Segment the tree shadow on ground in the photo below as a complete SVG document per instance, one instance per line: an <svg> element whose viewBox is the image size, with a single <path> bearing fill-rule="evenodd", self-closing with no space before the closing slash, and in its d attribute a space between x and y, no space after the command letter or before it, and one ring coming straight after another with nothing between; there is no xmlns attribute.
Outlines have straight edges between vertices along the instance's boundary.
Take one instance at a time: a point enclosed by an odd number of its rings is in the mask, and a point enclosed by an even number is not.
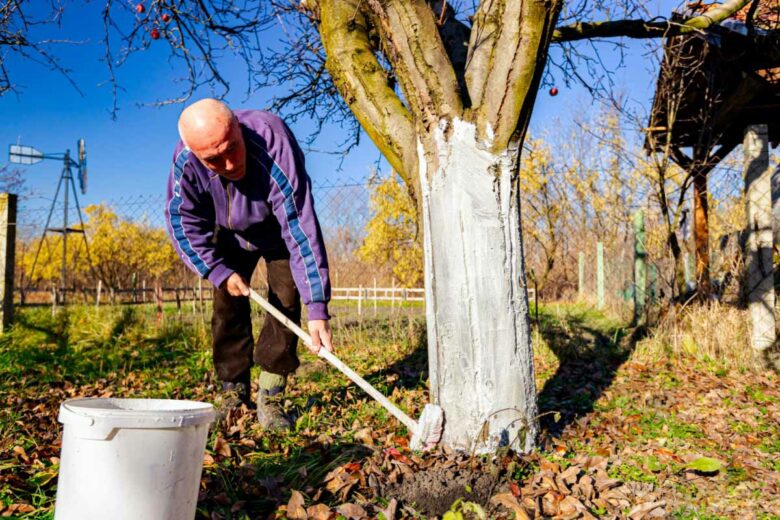
<svg viewBox="0 0 780 520"><path fill-rule="evenodd" d="M544 384L538 395L538 400L541 426L544 434L554 437L559 436L569 424L580 420L594 410L594 404L612 384L621 365L628 360L636 344L647 332L644 327L629 329L619 325L613 325L601 329L595 328L585 312L575 311L558 316L544 313L537 328L545 342L558 359L559 365L556 371Z"/></svg>
<svg viewBox="0 0 780 520"><path fill-rule="evenodd" d="M594 411L594 404L613 383L619 368L631 355L637 342L645 336L648 331L643 327L629 328L618 322L604 322L603 315L574 307L561 314L541 312L537 330L559 362L554 374L544 384L538 394L540 420L543 432L554 437L559 436L567 426ZM387 396L395 388L410 390L427 388L428 376L428 356L426 331L423 326L416 330L416 336L413 340L414 347L407 355L388 366L362 376ZM344 385L330 393L335 400L343 399L351 385L345 380ZM307 407L320 402L323 394L312 395ZM372 399L360 391L357 399L366 400ZM357 327L361 326L356 323L348 326Z"/></svg>
<svg viewBox="0 0 780 520"><path fill-rule="evenodd" d="M158 367L174 363L183 356L187 356L196 348L193 342L186 340L187 331L179 326L165 327L150 333L133 308L123 308L119 313L111 317L111 325L107 331L103 328L86 331L82 316L65 308L53 316L47 310L29 309L17 314L16 321L11 331L0 339L0 345L5 344L14 347L2 349L0 375L21 378L29 377L39 383L58 384L66 382L79 384L94 380L112 372L123 371L133 368Z"/></svg>
<svg viewBox="0 0 780 520"><path fill-rule="evenodd" d="M290 446L290 452L285 455L278 450L264 454L259 458L249 456L240 468L217 465L204 471L203 490L199 498L198 509L203 512L228 514L228 518L233 517L231 510L237 502L241 504L240 510L253 518L265 518L272 514L282 505L287 503L293 490L306 494L314 501L324 501L332 495L345 495L359 482L355 481L345 487L325 492L323 483L328 473L348 463L361 463L373 454L372 450L360 444L336 442L329 444L316 442L301 446Z"/></svg>
<svg viewBox="0 0 780 520"><path fill-rule="evenodd" d="M405 331L406 339L411 345L410 351L402 358L385 367L360 375L380 392L389 397L394 389L408 390L427 389L428 379L427 335L423 320L413 318L403 317L400 325L393 325ZM342 333L348 334L350 329L373 327L379 336L388 334L387 329L394 326L378 319L369 321L344 323L340 328ZM322 359L315 362L303 364L296 374L300 376L310 376L312 372L329 370L338 371ZM327 393L330 397L329 401L338 402L346 398L347 393L352 389L354 394L354 384L342 375L343 384ZM325 391L310 395L305 406L295 411L298 416L316 404L321 404ZM357 400L371 401L372 398L359 389Z"/></svg>

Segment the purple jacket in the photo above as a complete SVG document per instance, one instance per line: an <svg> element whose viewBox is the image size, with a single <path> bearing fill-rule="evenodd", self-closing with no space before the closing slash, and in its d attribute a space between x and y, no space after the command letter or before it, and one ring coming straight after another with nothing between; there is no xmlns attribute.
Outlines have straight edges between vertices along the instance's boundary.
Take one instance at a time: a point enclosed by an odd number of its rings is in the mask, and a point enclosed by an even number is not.
<svg viewBox="0 0 780 520"><path fill-rule="evenodd" d="M311 182L305 170L303 154L290 130L280 118L267 112L256 110L234 111L241 124L247 152L246 174L240 181L228 181L205 167L180 140L177 145L168 182L165 212L168 231L176 251L190 269L219 288L232 273L238 271L237 260L225 252L239 248L249 251L271 251L285 244L290 253L291 272L303 301L307 305L309 319L328 319L327 303L331 300L327 258L320 227L315 211L311 191ZM219 227L220 247L215 242L215 231Z"/></svg>

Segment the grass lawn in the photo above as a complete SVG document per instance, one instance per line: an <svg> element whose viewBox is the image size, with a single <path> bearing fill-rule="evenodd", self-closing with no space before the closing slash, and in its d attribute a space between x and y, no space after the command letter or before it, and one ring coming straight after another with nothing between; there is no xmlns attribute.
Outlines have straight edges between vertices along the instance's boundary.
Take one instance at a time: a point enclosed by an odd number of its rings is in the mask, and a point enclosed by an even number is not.
<svg viewBox="0 0 780 520"><path fill-rule="evenodd" d="M538 452L523 456L508 452L489 459L442 451L423 457L408 451L406 429L339 373L305 352L302 366L289 385L287 408L298 417L294 431L284 435L260 432L250 410L232 415L209 433L197 518L371 518L480 517L548 516L625 518L780 518L780 393L777 375L743 371L711 361L679 357L649 361L632 352L640 333L583 305L559 304L540 308L539 326L534 326L537 382L543 431ZM150 306L94 308L86 305L52 313L49 308L21 309L13 330L0 338L0 516L32 518L53 518L61 429L56 418L62 400L84 396L144 397L213 400L218 385L212 373L208 319L189 313L182 319L169 307L161 324ZM424 318L404 314L375 319L342 320L334 332L340 356L414 418L427 400L427 364ZM423 493L436 480L457 482L430 500ZM718 470L706 472L695 469L712 458Z"/></svg>

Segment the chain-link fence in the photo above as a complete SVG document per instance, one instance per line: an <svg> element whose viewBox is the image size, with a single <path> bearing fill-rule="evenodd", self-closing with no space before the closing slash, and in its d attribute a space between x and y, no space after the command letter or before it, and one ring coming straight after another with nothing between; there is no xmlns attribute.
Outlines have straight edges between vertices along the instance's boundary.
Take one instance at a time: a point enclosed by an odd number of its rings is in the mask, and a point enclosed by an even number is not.
<svg viewBox="0 0 780 520"><path fill-rule="evenodd" d="M50 231L44 236L44 229L63 228L64 219L62 197L53 207L22 202L18 214L16 286L18 302L28 304L49 304L63 300L123 303L144 303L160 299L165 302L206 301L211 299L211 285L200 281L175 256L165 233L164 193L113 199L81 208L81 215L72 199L68 205L67 226L78 232L68 233L64 287L61 281L63 234ZM366 180L342 179L314 184L312 191L328 254L333 295L332 309L369 316L401 311L422 312L423 306L420 288L404 287L394 278L391 265L378 265L365 260L359 252L367 233L366 226L372 216L371 199L372 189L384 180L378 176ZM264 266L261 261L251 283L262 289L266 286Z"/></svg>

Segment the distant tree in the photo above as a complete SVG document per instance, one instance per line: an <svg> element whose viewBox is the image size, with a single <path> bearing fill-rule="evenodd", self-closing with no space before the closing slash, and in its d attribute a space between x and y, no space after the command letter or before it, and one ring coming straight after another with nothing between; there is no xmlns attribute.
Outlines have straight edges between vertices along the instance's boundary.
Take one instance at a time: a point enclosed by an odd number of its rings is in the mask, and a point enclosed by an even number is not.
<svg viewBox="0 0 780 520"><path fill-rule="evenodd" d="M366 235L358 252L359 258L371 265L390 269L402 287L419 287L423 282L423 255L421 241L418 231L416 206L397 175L393 173L387 178L376 184L371 185L371 207L372 215L366 226Z"/></svg>
<svg viewBox="0 0 780 520"><path fill-rule="evenodd" d="M89 255L82 239L77 235L68 242L68 273L72 280L91 281L93 271L107 288L130 288L134 279L148 278L155 280L170 272L178 262L164 230L156 228L142 222L134 222L121 218L107 205L93 205L85 208L86 217L85 228L89 244ZM28 277L32 274L31 283L57 281L60 276L62 243L60 235L47 236L42 245L36 263L35 256L41 239L37 239L26 245L22 260L22 267ZM35 262L35 271L31 271Z"/></svg>

